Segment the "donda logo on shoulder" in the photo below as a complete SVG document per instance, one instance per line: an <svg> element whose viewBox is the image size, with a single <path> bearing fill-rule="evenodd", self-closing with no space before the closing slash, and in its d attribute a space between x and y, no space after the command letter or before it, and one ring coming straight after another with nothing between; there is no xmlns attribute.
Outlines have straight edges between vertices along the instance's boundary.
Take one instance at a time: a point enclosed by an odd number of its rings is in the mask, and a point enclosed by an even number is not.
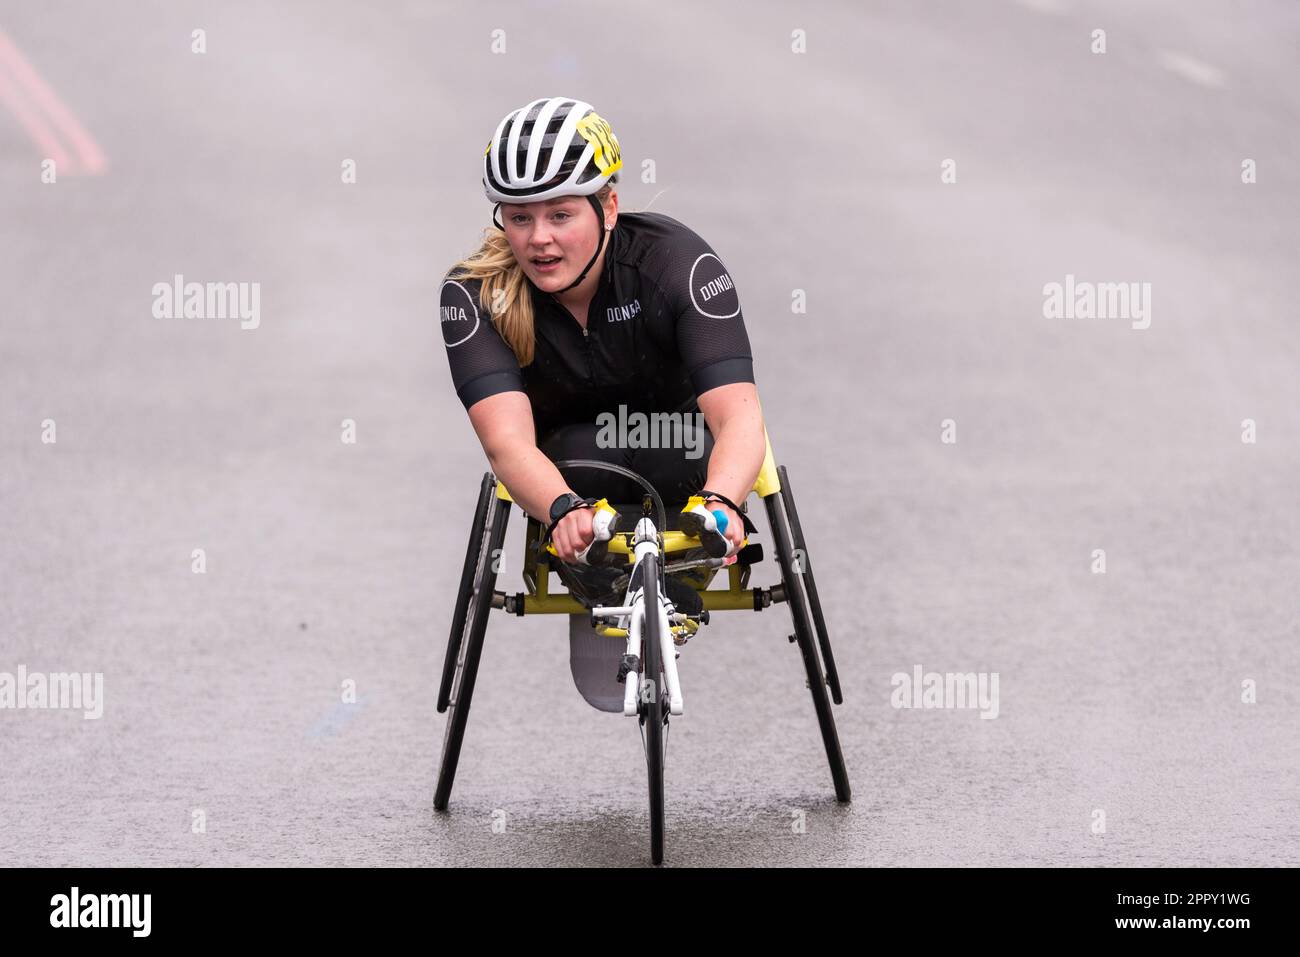
<svg viewBox="0 0 1300 957"><path fill-rule="evenodd" d="M722 319L734 317L740 313L739 301L732 279L717 256L711 253L705 253L698 257L692 267L688 281L692 303L697 311L704 316Z"/></svg>
<svg viewBox="0 0 1300 957"><path fill-rule="evenodd" d="M474 298L462 284L454 280L447 280L443 286L440 303L440 319L446 346L450 348L461 344L471 337L478 328L480 316Z"/></svg>
<svg viewBox="0 0 1300 957"><path fill-rule="evenodd" d="M698 290L703 300L707 301L723 292L733 289L734 285L729 275L724 273L724 274L708 282Z"/></svg>

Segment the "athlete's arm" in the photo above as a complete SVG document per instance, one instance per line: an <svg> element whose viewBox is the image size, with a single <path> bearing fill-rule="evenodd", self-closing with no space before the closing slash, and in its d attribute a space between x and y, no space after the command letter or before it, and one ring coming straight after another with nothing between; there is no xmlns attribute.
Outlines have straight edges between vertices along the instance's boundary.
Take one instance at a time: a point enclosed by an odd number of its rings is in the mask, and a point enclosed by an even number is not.
<svg viewBox="0 0 1300 957"><path fill-rule="evenodd" d="M528 397L522 392L509 391L498 393L475 403L468 411L469 418L489 461L492 470L509 491L513 499L532 517L549 524L548 510L555 498L567 491L567 484L549 459L537 448L531 407Z"/></svg>
<svg viewBox="0 0 1300 957"><path fill-rule="evenodd" d="M440 318L453 382L493 471L509 491L512 499L534 518L549 526L549 506L560 495L571 490L554 464L537 448L532 411L515 354L500 336L490 316L478 303L479 285L476 280L459 280L447 277L440 293ZM553 531L553 539L561 558L569 562L592 541L592 512L581 508L567 516Z"/></svg>
<svg viewBox="0 0 1300 957"><path fill-rule="evenodd" d="M549 511L552 502L561 495L572 491L552 461L537 448L530 400L523 392L507 391L492 395L475 403L468 410L469 417L495 475L505 485L514 501L545 526L550 524ZM578 553L591 544L594 537L592 526L593 512L589 509L579 509L566 516L553 530L552 539L560 558L567 562L574 562Z"/></svg>
<svg viewBox="0 0 1300 957"><path fill-rule="evenodd" d="M678 350L690 373L700 408L714 438L705 487L741 504L754 484L766 454L764 424L753 375L753 361L738 294L728 270L712 248L694 231L675 221L673 241L661 253L654 277L674 317ZM728 514L727 536L736 546L744 538L743 524L730 508L716 502L707 506Z"/></svg>
<svg viewBox="0 0 1300 957"><path fill-rule="evenodd" d="M766 443L763 418L755 384L747 382L739 382L715 388L697 397L698 403L714 439L714 445L709 458L705 488L726 496L736 503L742 503L754 485L766 454ZM726 535L737 548L745 536L742 522L732 509L716 501L705 506L712 510L722 510L728 517Z"/></svg>

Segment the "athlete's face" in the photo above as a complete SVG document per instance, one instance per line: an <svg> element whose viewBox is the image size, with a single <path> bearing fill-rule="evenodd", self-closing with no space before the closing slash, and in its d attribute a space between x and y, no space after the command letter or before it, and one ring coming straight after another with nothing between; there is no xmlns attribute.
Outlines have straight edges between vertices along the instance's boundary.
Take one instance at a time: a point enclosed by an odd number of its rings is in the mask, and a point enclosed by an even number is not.
<svg viewBox="0 0 1300 957"><path fill-rule="evenodd" d="M501 204L500 218L514 255L531 281L544 292L557 292L571 284L594 255L598 241L596 213L586 196L569 196L548 201L518 205ZM612 223L614 217L607 211L605 220ZM611 193L610 204L615 201Z"/></svg>

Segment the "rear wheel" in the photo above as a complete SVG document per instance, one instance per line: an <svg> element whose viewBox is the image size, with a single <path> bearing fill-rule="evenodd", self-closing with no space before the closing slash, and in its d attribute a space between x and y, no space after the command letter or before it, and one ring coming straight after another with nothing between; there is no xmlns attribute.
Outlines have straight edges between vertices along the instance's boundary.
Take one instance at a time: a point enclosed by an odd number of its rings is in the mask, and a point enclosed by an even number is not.
<svg viewBox="0 0 1300 957"><path fill-rule="evenodd" d="M843 697L826 624L824 618L813 572L788 475L785 466L778 466L777 471L781 487L781 496L788 516L792 541L795 549L795 572L800 573L808 601L808 606L815 626L828 686L835 704L843 704Z"/></svg>
<svg viewBox="0 0 1300 957"><path fill-rule="evenodd" d="M458 665L463 660L461 654L469 608L480 566L479 558L482 554L489 529L489 511L496 483L492 473L486 472L483 477L472 523L446 650L442 678L437 701L437 710L440 714L446 711Z"/></svg>
<svg viewBox="0 0 1300 957"><path fill-rule="evenodd" d="M446 810L455 776L469 711L495 586L498 564L492 558L499 554L504 540L511 501L498 498L492 508L485 547L481 548L476 563L472 589L465 614L465 632L453 668L450 692L447 703L447 718L434 806L438 810Z"/></svg>
<svg viewBox="0 0 1300 957"><path fill-rule="evenodd" d="M803 588L802 576L794 555L795 549L779 493L772 493L764 498L776 552L782 575L782 583L795 631L794 636L800 651L823 742L837 800L843 802L851 801L851 790L834 720L827 681L819 658L817 638Z"/></svg>
<svg viewBox="0 0 1300 957"><path fill-rule="evenodd" d="M642 674L640 719L646 756L649 786L652 864L662 864L664 843L664 789L663 782L667 716L662 685L661 664L658 563L655 555L647 555L641 562L645 616L642 632L642 656L644 667Z"/></svg>

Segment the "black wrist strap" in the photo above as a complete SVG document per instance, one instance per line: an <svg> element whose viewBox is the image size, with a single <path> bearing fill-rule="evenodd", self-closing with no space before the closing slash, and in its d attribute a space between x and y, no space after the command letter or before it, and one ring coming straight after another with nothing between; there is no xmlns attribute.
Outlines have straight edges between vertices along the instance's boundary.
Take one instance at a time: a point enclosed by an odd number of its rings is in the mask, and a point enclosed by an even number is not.
<svg viewBox="0 0 1300 957"><path fill-rule="evenodd" d="M722 494L707 490L701 490L697 494L705 499L707 504L708 499L717 499L732 509L740 518L747 534L757 533L757 529L740 506Z"/></svg>
<svg viewBox="0 0 1300 957"><path fill-rule="evenodd" d="M593 506L600 500L593 497L588 497L574 503L557 519L551 522L546 529L541 539L539 544L544 547L549 540L554 528L570 513L580 508L584 508Z"/></svg>

